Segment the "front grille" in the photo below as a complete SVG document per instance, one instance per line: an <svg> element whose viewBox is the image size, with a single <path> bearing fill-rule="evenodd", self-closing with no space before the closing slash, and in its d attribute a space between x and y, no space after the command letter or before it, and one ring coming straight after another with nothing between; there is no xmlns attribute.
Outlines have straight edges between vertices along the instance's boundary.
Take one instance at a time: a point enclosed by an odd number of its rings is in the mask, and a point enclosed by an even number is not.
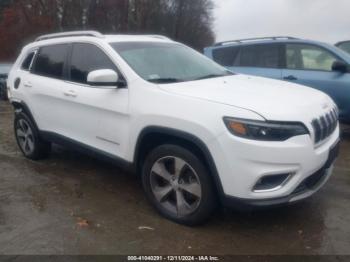
<svg viewBox="0 0 350 262"><path fill-rule="evenodd" d="M324 140L332 134L336 128L338 124L338 114L337 109L332 109L331 111L324 115L312 121L312 126L314 130L315 138L315 142L316 144Z"/></svg>

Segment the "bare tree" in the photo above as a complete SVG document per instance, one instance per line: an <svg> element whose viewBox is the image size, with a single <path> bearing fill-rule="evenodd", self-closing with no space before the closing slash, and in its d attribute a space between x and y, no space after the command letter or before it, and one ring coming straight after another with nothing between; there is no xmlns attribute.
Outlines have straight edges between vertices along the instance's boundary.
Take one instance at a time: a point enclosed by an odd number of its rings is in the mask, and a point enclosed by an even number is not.
<svg viewBox="0 0 350 262"><path fill-rule="evenodd" d="M105 33L143 33L162 34L174 39L185 43L199 50L215 41L212 29L213 21L213 0L0 0L0 33L3 39L0 50L0 57L13 57L21 45L40 34L61 31L88 29L95 29Z"/></svg>

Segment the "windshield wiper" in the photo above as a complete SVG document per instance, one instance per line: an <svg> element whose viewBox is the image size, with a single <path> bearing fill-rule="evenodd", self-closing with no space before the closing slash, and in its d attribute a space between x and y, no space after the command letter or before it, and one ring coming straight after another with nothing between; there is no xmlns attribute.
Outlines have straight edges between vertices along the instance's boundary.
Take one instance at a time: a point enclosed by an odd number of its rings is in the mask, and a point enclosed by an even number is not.
<svg viewBox="0 0 350 262"><path fill-rule="evenodd" d="M195 80L209 79L210 78L222 77L230 75L233 75L233 73L229 72L226 74L211 74L207 75L194 79Z"/></svg>
<svg viewBox="0 0 350 262"><path fill-rule="evenodd" d="M149 82L158 83L171 83L182 82L183 80L175 78L157 78L153 79L148 79Z"/></svg>

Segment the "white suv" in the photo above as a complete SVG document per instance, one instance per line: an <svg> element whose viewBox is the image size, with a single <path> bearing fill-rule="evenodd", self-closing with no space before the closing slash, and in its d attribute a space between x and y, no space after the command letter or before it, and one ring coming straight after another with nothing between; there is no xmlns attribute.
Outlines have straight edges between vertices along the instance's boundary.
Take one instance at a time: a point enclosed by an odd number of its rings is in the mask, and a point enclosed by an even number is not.
<svg viewBox="0 0 350 262"><path fill-rule="evenodd" d="M48 155L52 142L69 145L133 168L141 175L147 198L162 215L179 223L193 225L205 220L219 204L244 207L273 206L295 202L311 195L319 189L330 176L334 161L338 153L339 137L338 112L335 104L328 96L318 91L299 85L251 76L233 74L192 49L162 36L150 35L102 35L96 32L86 31L55 34L42 36L24 48L9 75L10 99L16 110L15 133L20 149L27 158L36 160Z"/></svg>

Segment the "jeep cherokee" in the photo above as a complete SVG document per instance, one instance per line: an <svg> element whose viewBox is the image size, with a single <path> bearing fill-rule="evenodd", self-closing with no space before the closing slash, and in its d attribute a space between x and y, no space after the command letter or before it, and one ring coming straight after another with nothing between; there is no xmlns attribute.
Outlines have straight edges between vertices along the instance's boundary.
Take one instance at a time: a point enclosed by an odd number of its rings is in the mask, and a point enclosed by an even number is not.
<svg viewBox="0 0 350 262"><path fill-rule="evenodd" d="M186 46L162 36L152 35L105 35L92 31L82 31L45 35L24 47L9 75L10 99L15 109L14 127L16 140L25 157L35 160L48 156L52 143L68 145L112 160L126 167L131 167L141 176L146 197L162 215L178 223L193 225L205 221L219 204L238 207L256 207L275 206L296 202L310 196L323 186L331 174L334 161L337 155L339 136L338 110L334 102L326 94L300 85L274 80L231 73L208 58Z"/></svg>

